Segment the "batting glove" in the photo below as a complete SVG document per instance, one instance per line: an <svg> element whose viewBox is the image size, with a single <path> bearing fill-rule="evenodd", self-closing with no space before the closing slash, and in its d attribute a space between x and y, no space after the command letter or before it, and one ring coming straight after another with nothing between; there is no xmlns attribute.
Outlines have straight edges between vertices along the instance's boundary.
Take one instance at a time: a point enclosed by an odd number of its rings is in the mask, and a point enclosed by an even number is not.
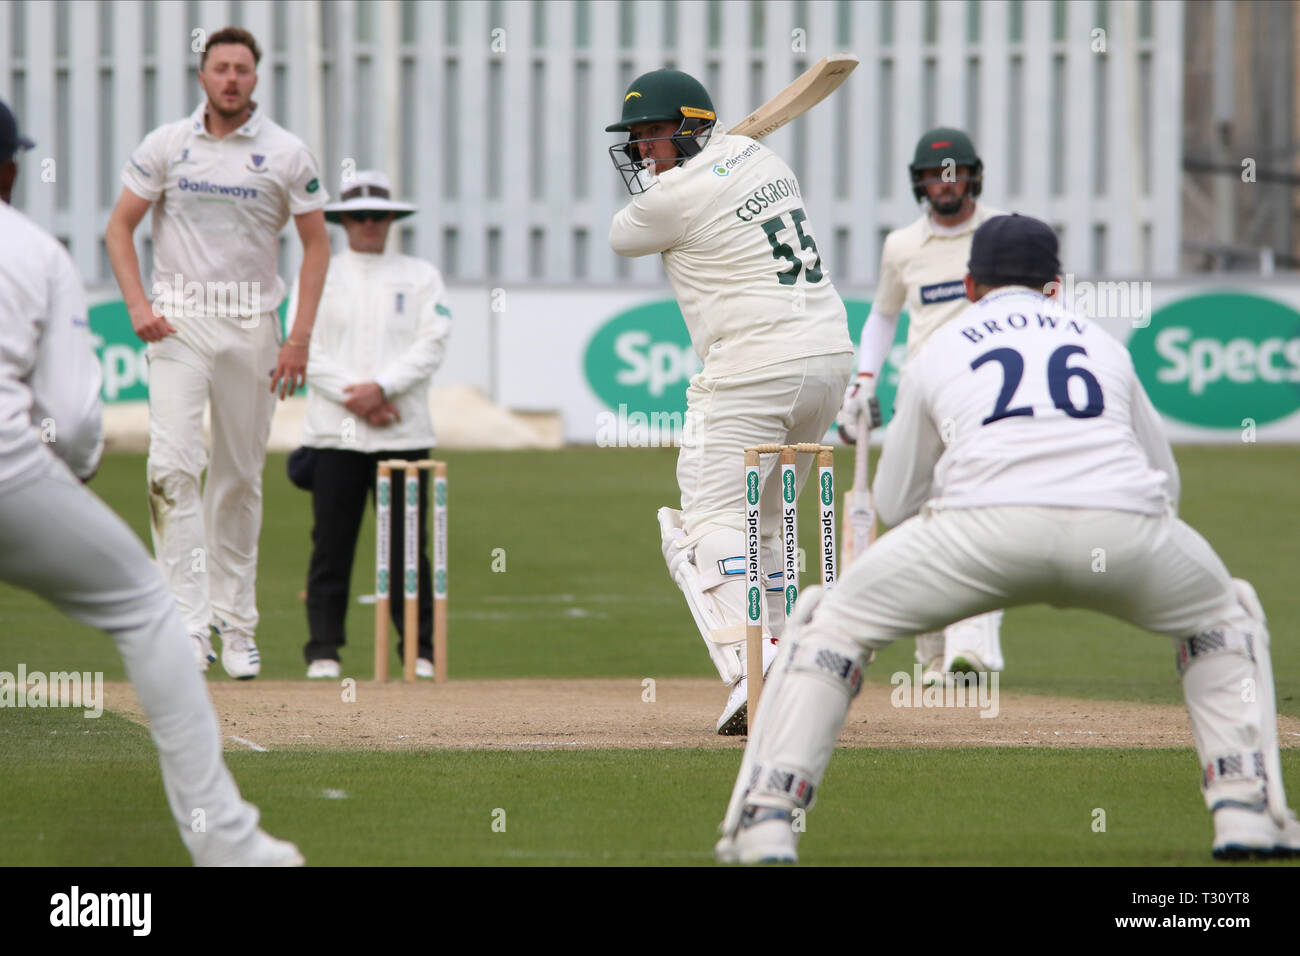
<svg viewBox="0 0 1300 956"><path fill-rule="evenodd" d="M876 378L869 373L859 373L846 389L842 406L837 415L837 422L842 439L849 443L857 443L858 422L863 415L868 416L869 426L874 429L880 427L882 420L878 401L875 394Z"/></svg>

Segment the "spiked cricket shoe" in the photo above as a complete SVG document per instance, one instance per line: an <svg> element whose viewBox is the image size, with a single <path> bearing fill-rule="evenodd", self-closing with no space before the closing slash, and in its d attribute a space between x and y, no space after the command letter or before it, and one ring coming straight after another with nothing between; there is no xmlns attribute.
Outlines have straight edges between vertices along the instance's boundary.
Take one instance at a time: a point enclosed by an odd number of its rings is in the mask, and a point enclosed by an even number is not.
<svg viewBox="0 0 1300 956"><path fill-rule="evenodd" d="M720 863L797 863L797 838L793 828L792 811L785 809L747 805L743 811L739 828L734 835L725 836L715 845L715 857Z"/></svg>
<svg viewBox="0 0 1300 956"><path fill-rule="evenodd" d="M1215 837L1212 850L1213 858L1230 861L1239 861L1292 858L1300 854L1300 826L1293 812L1289 811L1284 825L1279 827L1267 810L1258 810L1237 806L1222 806L1214 812Z"/></svg>
<svg viewBox="0 0 1300 956"><path fill-rule="evenodd" d="M260 671L260 655L252 635L235 632L226 632L222 638L222 651L221 658L223 667L230 677L241 680L253 679Z"/></svg>

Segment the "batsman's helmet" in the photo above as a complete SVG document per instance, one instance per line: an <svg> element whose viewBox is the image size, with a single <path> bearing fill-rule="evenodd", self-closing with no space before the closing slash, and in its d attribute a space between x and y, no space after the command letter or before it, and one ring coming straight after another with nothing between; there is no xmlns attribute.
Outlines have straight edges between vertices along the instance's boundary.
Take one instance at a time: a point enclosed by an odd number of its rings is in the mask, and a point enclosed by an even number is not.
<svg viewBox="0 0 1300 956"><path fill-rule="evenodd" d="M973 172L967 177L957 177L954 181L965 181L970 183L968 194L976 199L982 191L982 174L983 164L967 134L955 128L939 127L926 132L917 143L913 161L909 167L914 195L919 203L926 195L921 179L924 170L939 168L951 168L955 171L956 167L969 166Z"/></svg>
<svg viewBox="0 0 1300 956"><path fill-rule="evenodd" d="M632 82L624 97L622 115L619 121L606 127L606 132L629 132L632 125L655 122L678 122L678 130L669 138L677 150L681 161L698 154L706 145L716 120L713 104L706 90L694 77L678 70L660 69L642 75ZM637 193L649 187L632 188L641 182L642 158L636 144L645 141L631 138L610 148L611 159L622 174L630 192Z"/></svg>

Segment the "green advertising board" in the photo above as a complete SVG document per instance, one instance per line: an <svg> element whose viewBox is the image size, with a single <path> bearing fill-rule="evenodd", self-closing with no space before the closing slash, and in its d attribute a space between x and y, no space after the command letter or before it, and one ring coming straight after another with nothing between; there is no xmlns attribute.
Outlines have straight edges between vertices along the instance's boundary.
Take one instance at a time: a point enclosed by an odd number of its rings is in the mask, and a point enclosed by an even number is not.
<svg viewBox="0 0 1300 956"><path fill-rule="evenodd" d="M675 299L662 299L635 307L617 314L601 325L588 341L583 364L588 385L607 407L616 411L621 405L632 411L644 413L685 413L688 382L702 367L692 347L685 324ZM886 422L890 416L897 382L897 368L893 362L902 360L907 332L906 314L899 321L894 345L877 392ZM855 347L870 310L870 301L845 299L850 334Z"/></svg>
<svg viewBox="0 0 1300 956"><path fill-rule="evenodd" d="M1128 343L1137 374L1157 410L1163 415L1189 425L1214 429L1240 429L1247 420L1259 426L1288 417L1300 409L1300 313L1276 300L1243 293L1223 292L1181 298L1155 311L1149 326L1135 330Z"/></svg>
<svg viewBox="0 0 1300 956"><path fill-rule="evenodd" d="M119 299L93 300L88 310L89 327L102 374L101 400L106 403L144 401L148 399L146 345L135 335L125 303ZM287 308L287 299L280 304L279 311L282 329Z"/></svg>

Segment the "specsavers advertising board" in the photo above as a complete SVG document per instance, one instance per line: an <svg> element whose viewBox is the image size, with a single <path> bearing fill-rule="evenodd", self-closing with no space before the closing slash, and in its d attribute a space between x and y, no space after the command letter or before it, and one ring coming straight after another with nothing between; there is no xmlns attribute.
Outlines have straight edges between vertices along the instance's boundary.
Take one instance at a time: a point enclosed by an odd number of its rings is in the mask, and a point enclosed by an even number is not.
<svg viewBox="0 0 1300 956"><path fill-rule="evenodd" d="M701 369L675 302L664 290L536 288L460 290L454 336L486 355L466 365L464 349L455 349L435 378L440 385L467 381L493 391L498 402L511 410L561 412L567 441L635 446L673 444L683 429L686 383ZM1063 300L1128 344L1139 377L1175 442L1300 442L1300 280L1246 280L1230 286L1220 282L1075 282L1068 279L1060 292ZM103 372L105 402L142 400L147 396L147 365L122 303L113 296L91 294L90 322ZM888 421L899 367L905 356L906 315L902 317L877 393ZM870 293L844 290L851 336L856 343L870 307Z"/></svg>
<svg viewBox="0 0 1300 956"><path fill-rule="evenodd" d="M1061 291L1062 299L1128 344L1138 374L1175 442L1300 442L1300 283L1278 281L1229 287L1199 283L1089 283L1067 280ZM499 401L513 409L562 412L568 441L637 446L668 444L682 429L687 381L701 369L674 299L652 291L537 290L512 292L497 320ZM904 314L877 393L888 421L899 367L905 356L906 319ZM869 295L845 294L851 336L856 342L870 307Z"/></svg>

